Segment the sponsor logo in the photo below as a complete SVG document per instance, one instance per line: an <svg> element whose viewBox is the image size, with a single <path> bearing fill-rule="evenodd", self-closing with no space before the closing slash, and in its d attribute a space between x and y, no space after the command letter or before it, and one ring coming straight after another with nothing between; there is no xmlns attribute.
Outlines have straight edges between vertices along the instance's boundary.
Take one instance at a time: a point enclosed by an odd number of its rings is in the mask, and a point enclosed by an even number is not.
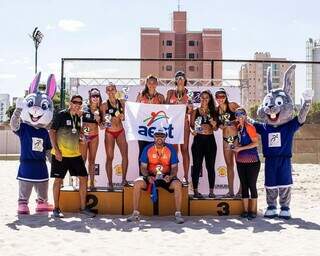
<svg viewBox="0 0 320 256"><path fill-rule="evenodd" d="M217 173L220 177L224 177L227 176L227 170L225 166L220 166L219 168L218 166Z"/></svg>
<svg viewBox="0 0 320 256"><path fill-rule="evenodd" d="M120 176L122 176L122 168L121 164L118 164L113 167L113 168L115 175Z"/></svg>
<svg viewBox="0 0 320 256"><path fill-rule="evenodd" d="M161 124L166 132L168 138L173 138L173 128L172 124L168 124L169 117L167 115L164 111L159 111L157 112L152 112L150 116L143 120L143 121L145 124L138 127L139 128L138 133L141 135L148 137L153 137L154 131L155 131L157 127L152 125L161 121ZM167 125L165 126L163 126L163 121L165 121Z"/></svg>

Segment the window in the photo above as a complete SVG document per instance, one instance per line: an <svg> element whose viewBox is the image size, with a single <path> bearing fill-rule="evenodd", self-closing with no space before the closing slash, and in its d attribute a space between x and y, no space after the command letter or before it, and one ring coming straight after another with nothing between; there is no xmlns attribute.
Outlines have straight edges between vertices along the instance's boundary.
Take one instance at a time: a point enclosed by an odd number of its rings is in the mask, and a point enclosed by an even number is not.
<svg viewBox="0 0 320 256"><path fill-rule="evenodd" d="M195 41L191 40L189 42L189 46L195 46Z"/></svg>
<svg viewBox="0 0 320 256"><path fill-rule="evenodd" d="M165 56L163 52L162 54L162 58L166 57Z"/></svg>
<svg viewBox="0 0 320 256"><path fill-rule="evenodd" d="M199 42L197 40L196 43L197 47L199 44Z"/></svg>
<svg viewBox="0 0 320 256"><path fill-rule="evenodd" d="M189 66L189 71L194 72L195 70L195 66Z"/></svg>
<svg viewBox="0 0 320 256"><path fill-rule="evenodd" d="M189 59L194 59L195 58L195 54L193 53L189 53Z"/></svg>
<svg viewBox="0 0 320 256"><path fill-rule="evenodd" d="M166 71L172 71L172 66L171 65L167 65L166 67Z"/></svg>
<svg viewBox="0 0 320 256"><path fill-rule="evenodd" d="M197 60L199 57L198 52L196 55Z"/></svg>
<svg viewBox="0 0 320 256"><path fill-rule="evenodd" d="M166 53L166 58L172 58L172 53Z"/></svg>
<svg viewBox="0 0 320 256"><path fill-rule="evenodd" d="M164 40L162 40L162 44L164 47Z"/></svg>
<svg viewBox="0 0 320 256"><path fill-rule="evenodd" d="M166 46L172 46L172 40L167 40L166 42Z"/></svg>

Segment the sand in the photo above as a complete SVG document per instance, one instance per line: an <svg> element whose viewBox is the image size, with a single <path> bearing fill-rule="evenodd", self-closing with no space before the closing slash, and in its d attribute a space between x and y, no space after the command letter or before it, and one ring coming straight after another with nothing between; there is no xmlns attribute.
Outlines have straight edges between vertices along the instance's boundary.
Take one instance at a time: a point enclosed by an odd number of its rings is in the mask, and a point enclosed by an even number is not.
<svg viewBox="0 0 320 256"><path fill-rule="evenodd" d="M241 219L237 216L225 217L186 217L184 224L178 225L173 222L171 217L159 217L145 218L139 223L127 223L124 216L110 216L100 215L93 219L88 219L76 214L66 214L66 218L59 220L51 218L50 214L35 214L34 192L30 204L31 215L20 217L16 215L18 184L15 178L18 161L0 161L1 200L0 215L0 255L114 255L253 255L320 255L320 165L294 164L294 188L291 206L293 218L289 221L284 221L277 219L271 220L265 219L261 216L265 207L265 193L263 187L263 172L260 173L258 185L259 189L259 210L260 214L257 219L250 221ZM49 193L52 202L51 189Z"/></svg>

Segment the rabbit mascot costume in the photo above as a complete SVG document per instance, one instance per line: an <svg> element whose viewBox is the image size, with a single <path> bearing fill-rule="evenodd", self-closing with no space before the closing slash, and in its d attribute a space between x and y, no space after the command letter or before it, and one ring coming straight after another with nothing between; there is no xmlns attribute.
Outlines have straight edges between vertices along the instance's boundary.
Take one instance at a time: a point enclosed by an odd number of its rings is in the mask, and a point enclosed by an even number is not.
<svg viewBox="0 0 320 256"><path fill-rule="evenodd" d="M306 119L307 114L311 106L311 102L313 95L313 91L309 89L303 92L303 104L297 116L294 116L294 104L290 95L292 88L292 82L295 70L295 65L292 65L286 72L284 76L283 87L276 89L272 89L272 80L270 66L267 71L267 95L264 97L263 102L258 109L257 113L264 123L254 122L254 126L261 137L263 153L265 160L265 180L267 208L264 216L268 218L273 218L279 216L279 218L287 219L291 219L290 207L292 179L292 167L291 163L293 138L296 131L302 126ZM278 215L277 206L277 200L279 196L280 212Z"/></svg>
<svg viewBox="0 0 320 256"><path fill-rule="evenodd" d="M36 212L46 212L52 210L52 206L47 202L48 198L48 172L46 162L46 156L50 154L51 144L47 129L53 117L53 104L52 99L56 90L56 82L53 73L49 76L46 87L46 92L41 92L38 90L41 73L38 73L29 87L29 94L23 99L17 99L16 104L16 108L10 121L11 130L19 137L21 146L20 163L17 178L19 182L18 214L29 214L28 201L34 186L37 196L36 203L37 201Z"/></svg>

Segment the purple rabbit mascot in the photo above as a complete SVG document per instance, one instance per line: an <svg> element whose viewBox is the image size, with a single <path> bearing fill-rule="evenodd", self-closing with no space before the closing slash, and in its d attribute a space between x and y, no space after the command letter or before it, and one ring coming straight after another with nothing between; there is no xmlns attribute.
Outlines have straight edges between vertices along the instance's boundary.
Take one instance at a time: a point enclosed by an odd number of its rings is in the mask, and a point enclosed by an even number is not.
<svg viewBox="0 0 320 256"><path fill-rule="evenodd" d="M291 162L293 138L296 131L302 126L306 119L307 114L311 106L311 102L313 97L313 90L307 89L302 93L303 102L302 106L297 116L294 116L294 104L290 95L292 89L292 82L295 71L295 65L292 65L286 72L284 76L283 87L276 89L272 89L272 80L270 66L267 71L267 94L264 99L258 110L258 115L263 121L262 123L254 122L254 125L261 138L263 154L265 158L265 181L267 208L264 217L271 218L278 217L284 219L291 219L290 207L292 181L292 166ZM278 214L277 203L279 197L280 211Z"/></svg>
<svg viewBox="0 0 320 256"><path fill-rule="evenodd" d="M20 161L17 177L19 183L18 214L30 214L28 204L33 187L37 194L37 201L36 212L47 212L52 210L52 205L48 203L48 171L46 163L46 156L50 156L51 144L49 134L47 129L51 122L53 117L53 103L52 99L56 90L56 82L53 74L50 75L48 79L45 92L39 91L39 84L41 73L38 73L35 77L29 88L29 93L24 99L18 98L16 102L16 108L10 120L10 125L13 132L19 137L21 146Z"/></svg>

